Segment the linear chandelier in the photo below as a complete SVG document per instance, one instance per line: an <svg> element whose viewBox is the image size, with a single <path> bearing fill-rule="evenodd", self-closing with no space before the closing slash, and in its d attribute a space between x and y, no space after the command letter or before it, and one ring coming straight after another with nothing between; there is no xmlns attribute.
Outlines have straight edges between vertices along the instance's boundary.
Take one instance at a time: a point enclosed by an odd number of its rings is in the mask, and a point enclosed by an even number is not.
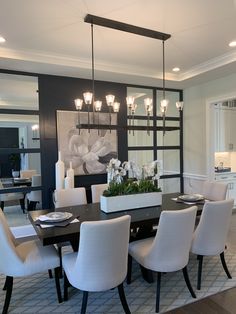
<svg viewBox="0 0 236 314"><path fill-rule="evenodd" d="M94 37L93 26L97 25L139 35L146 37L157 39L162 41L163 74L162 79L162 87L163 93L160 105L160 110L163 121L163 136L165 133L165 119L169 101L165 98L165 41L171 37L171 35L164 33L128 24L92 15L88 14L85 18L84 21L91 24L91 37L92 59L92 91L87 91L83 93L83 99L75 99L75 106L79 113L78 120L78 128L81 129L80 115L84 103L87 107L88 123L87 127L90 133L90 128L103 128L116 129L119 127L111 125L111 112L118 113L120 108L120 103L115 101L115 96L110 94L105 97L109 112L109 127L99 124L99 113L102 108L102 101L95 98L94 74L95 70L94 63ZM128 114L131 120L129 118L127 127L129 130L133 129L133 135L134 133L134 117L137 105L133 96L126 97L126 102L128 110ZM147 117L147 133L150 134L150 117L153 111L153 102L152 98L144 98L144 106ZM183 110L183 101L175 103L178 110ZM97 120L98 122L95 126L95 113L97 113L98 117ZM90 118L90 110L92 104L92 122Z"/></svg>
<svg viewBox="0 0 236 314"><path fill-rule="evenodd" d="M101 111L102 107L102 101L100 100L96 100L95 97L95 77L94 72L95 74L94 59L94 30L93 26L94 24L92 20L91 23L91 40L92 62L92 93L91 91L87 91L83 93L83 99L74 99L76 110L81 111L83 106L83 102L87 105L88 127L89 133L90 131L90 124L91 126L90 117L90 106L92 105L93 118L92 119L93 125L95 122L95 112L97 112L98 116L98 127L99 125L99 112ZM118 113L120 108L120 104L119 102L115 102L115 96L111 94L109 94L105 96L109 112L109 126L111 126L111 116L112 108L114 113ZM79 112L78 124L80 125L80 114Z"/></svg>

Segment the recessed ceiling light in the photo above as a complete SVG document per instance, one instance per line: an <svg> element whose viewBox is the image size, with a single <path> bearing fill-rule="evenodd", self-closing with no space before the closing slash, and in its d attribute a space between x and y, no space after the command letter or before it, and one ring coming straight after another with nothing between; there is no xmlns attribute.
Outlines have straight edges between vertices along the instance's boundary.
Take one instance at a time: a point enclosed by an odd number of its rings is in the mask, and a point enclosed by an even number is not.
<svg viewBox="0 0 236 314"><path fill-rule="evenodd" d="M0 43L4 43L6 41L4 37L0 36Z"/></svg>
<svg viewBox="0 0 236 314"><path fill-rule="evenodd" d="M174 72L179 72L180 70L180 68L176 67L175 67L171 70Z"/></svg>
<svg viewBox="0 0 236 314"><path fill-rule="evenodd" d="M229 44L230 47L236 47L236 41L231 41Z"/></svg>

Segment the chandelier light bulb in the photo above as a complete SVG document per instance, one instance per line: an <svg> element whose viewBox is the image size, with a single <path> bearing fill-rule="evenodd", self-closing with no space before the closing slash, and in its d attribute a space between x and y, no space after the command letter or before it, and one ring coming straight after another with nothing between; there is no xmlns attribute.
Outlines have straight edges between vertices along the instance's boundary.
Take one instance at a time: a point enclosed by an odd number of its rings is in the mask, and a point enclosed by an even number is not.
<svg viewBox="0 0 236 314"><path fill-rule="evenodd" d="M178 110L182 110L184 105L184 102L183 101L180 101L176 102L176 107Z"/></svg>
<svg viewBox="0 0 236 314"><path fill-rule="evenodd" d="M108 107L112 106L114 102L115 98L115 96L110 94L111 95L107 95L106 98L106 100Z"/></svg>
<svg viewBox="0 0 236 314"><path fill-rule="evenodd" d="M39 130L39 125L37 124L33 125L32 125L31 129L32 127L32 131L36 131Z"/></svg>
<svg viewBox="0 0 236 314"><path fill-rule="evenodd" d="M151 98L145 98L144 101L145 109L147 114L150 115L151 115L153 109L152 100Z"/></svg>
<svg viewBox="0 0 236 314"><path fill-rule="evenodd" d="M131 107L131 111L132 115L134 115L136 111L137 108L137 104L133 104Z"/></svg>
<svg viewBox="0 0 236 314"><path fill-rule="evenodd" d="M113 105L113 111L116 113L118 113L120 108L120 103L118 102L114 102Z"/></svg>
<svg viewBox="0 0 236 314"><path fill-rule="evenodd" d="M102 107L102 101L98 101L100 100L94 102L94 108L96 112L100 112Z"/></svg>
<svg viewBox="0 0 236 314"><path fill-rule="evenodd" d="M77 110L82 110L83 102L83 100L81 99L75 99L74 101L76 109Z"/></svg>
<svg viewBox="0 0 236 314"><path fill-rule="evenodd" d="M169 101L170 100L164 99L162 100L161 101L161 105L160 103L161 110L162 112L162 108L164 112L166 112L168 107Z"/></svg>
<svg viewBox="0 0 236 314"><path fill-rule="evenodd" d="M128 107L131 108L131 107L134 103L134 97L132 96L127 96L126 98L126 102Z"/></svg>
<svg viewBox="0 0 236 314"><path fill-rule="evenodd" d="M92 102L93 97L93 93L89 92L85 92L84 94L83 92L84 101L86 105L93 103Z"/></svg>

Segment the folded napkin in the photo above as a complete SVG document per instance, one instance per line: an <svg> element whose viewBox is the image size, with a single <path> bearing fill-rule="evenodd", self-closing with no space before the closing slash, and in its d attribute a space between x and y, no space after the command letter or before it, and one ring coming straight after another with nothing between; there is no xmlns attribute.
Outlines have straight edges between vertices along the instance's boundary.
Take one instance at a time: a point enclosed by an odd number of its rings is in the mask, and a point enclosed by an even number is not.
<svg viewBox="0 0 236 314"><path fill-rule="evenodd" d="M65 227L71 223L78 222L79 222L78 217L74 217L72 216L71 218L61 221L49 221L47 216L45 215L40 215L36 221L35 219L35 224L38 225L43 228L50 227Z"/></svg>
<svg viewBox="0 0 236 314"><path fill-rule="evenodd" d="M72 223L76 223L79 222L79 219L75 218L76 219L71 218L74 219L71 222L71 219L68 221L63 221L64 224L62 225L61 223L63 222L57 223L59 222L55 223L52 223L54 224L50 223L49 224L43 223L37 223L35 224L40 225L41 228L45 228L56 227L54 226L59 227L64 227Z"/></svg>
<svg viewBox="0 0 236 314"><path fill-rule="evenodd" d="M194 203L194 201L190 202L184 201L178 198L173 198L171 199L178 203L182 203L190 205L194 205L198 204L200 205L204 205L204 204L206 200L195 201Z"/></svg>

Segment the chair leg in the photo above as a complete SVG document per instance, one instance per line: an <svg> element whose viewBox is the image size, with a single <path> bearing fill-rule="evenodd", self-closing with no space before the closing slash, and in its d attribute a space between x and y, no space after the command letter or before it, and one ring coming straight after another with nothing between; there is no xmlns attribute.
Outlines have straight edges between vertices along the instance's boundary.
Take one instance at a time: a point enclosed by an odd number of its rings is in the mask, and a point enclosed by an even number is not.
<svg viewBox="0 0 236 314"><path fill-rule="evenodd" d="M201 288L201 283L202 271L203 257L202 255L198 255L198 262L199 260L198 267L198 272L197 285L197 289L200 290Z"/></svg>
<svg viewBox="0 0 236 314"><path fill-rule="evenodd" d="M157 282L156 297L156 313L160 312L159 311L160 300L160 296L161 280L161 272L157 272Z"/></svg>
<svg viewBox="0 0 236 314"><path fill-rule="evenodd" d="M58 303L62 303L63 299L62 301L61 291L59 277L60 272L60 268L58 267L54 269L55 279L56 288L57 292Z"/></svg>
<svg viewBox="0 0 236 314"><path fill-rule="evenodd" d="M58 253L60 261L60 278L63 278L63 274L62 269L63 269L62 264L62 248L60 245L56 247L58 247Z"/></svg>
<svg viewBox="0 0 236 314"><path fill-rule="evenodd" d="M83 291L83 297L81 310L81 314L85 314L86 313L87 303L88 297L88 293L87 291Z"/></svg>
<svg viewBox="0 0 236 314"><path fill-rule="evenodd" d="M53 277L52 270L50 268L48 271L49 278L52 279Z"/></svg>
<svg viewBox="0 0 236 314"><path fill-rule="evenodd" d="M5 291L7 287L7 278L6 276L5 282L3 287L3 291Z"/></svg>
<svg viewBox="0 0 236 314"><path fill-rule="evenodd" d="M153 273L151 270L146 268L141 265L140 266L141 272L144 280L148 282L148 283L152 283L154 282Z"/></svg>
<svg viewBox="0 0 236 314"><path fill-rule="evenodd" d="M229 279L233 279L232 278L231 274L230 274L227 266L225 260L224 256L224 252L223 251L220 255L222 265L226 274Z"/></svg>
<svg viewBox="0 0 236 314"><path fill-rule="evenodd" d="M30 201L28 208L28 210L36 210L36 208L37 202L35 201Z"/></svg>
<svg viewBox="0 0 236 314"><path fill-rule="evenodd" d="M64 273L64 301L68 301L68 289L69 285L70 285L67 277L65 271Z"/></svg>
<svg viewBox="0 0 236 314"><path fill-rule="evenodd" d="M13 277L9 276L8 277L7 275L5 284L6 286L6 295L3 309L2 314L7 314L11 298L13 285Z"/></svg>
<svg viewBox="0 0 236 314"><path fill-rule="evenodd" d="M4 210L4 201L1 201L1 208L3 212Z"/></svg>
<svg viewBox="0 0 236 314"><path fill-rule="evenodd" d="M123 284L122 282L118 287L118 289L120 300L122 304L124 311L127 314L131 314L126 298L124 291Z"/></svg>
<svg viewBox="0 0 236 314"><path fill-rule="evenodd" d="M128 266L127 277L126 281L128 285L129 284L131 283L132 269L132 256L130 255L128 255Z"/></svg>
<svg viewBox="0 0 236 314"><path fill-rule="evenodd" d="M25 199L24 198L19 200L20 202L21 208L24 214L25 212Z"/></svg>
<svg viewBox="0 0 236 314"><path fill-rule="evenodd" d="M189 279L187 268L187 266L186 266L182 269L185 281L190 293L192 294L190 295L194 298L196 298L196 295L192 287L191 283Z"/></svg>

